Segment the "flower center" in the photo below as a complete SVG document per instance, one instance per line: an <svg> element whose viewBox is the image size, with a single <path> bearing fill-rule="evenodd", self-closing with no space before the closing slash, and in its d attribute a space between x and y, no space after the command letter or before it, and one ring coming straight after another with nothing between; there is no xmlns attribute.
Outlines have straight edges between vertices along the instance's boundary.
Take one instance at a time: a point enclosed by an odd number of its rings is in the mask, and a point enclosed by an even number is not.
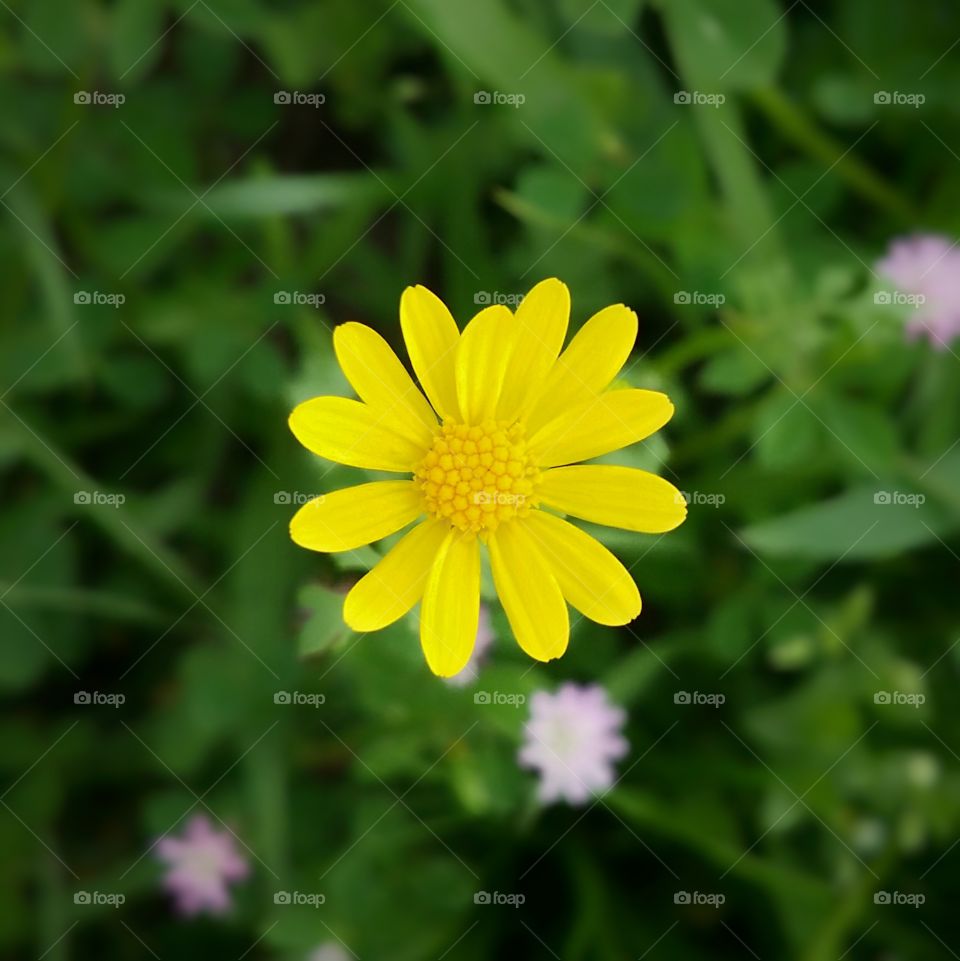
<svg viewBox="0 0 960 961"><path fill-rule="evenodd" d="M434 517L445 519L459 529L477 533L494 530L499 523L514 516L526 514L536 503L535 493L539 478L538 471L527 454L522 425L490 420L479 426L445 422L437 434L432 447L414 471L414 477L423 493L427 511Z"/></svg>

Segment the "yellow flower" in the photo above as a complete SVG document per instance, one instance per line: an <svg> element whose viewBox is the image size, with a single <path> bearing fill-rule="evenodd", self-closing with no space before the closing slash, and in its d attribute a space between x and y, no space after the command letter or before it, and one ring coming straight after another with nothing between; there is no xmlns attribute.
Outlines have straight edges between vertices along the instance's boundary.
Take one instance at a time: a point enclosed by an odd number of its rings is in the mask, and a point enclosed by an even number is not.
<svg viewBox="0 0 960 961"><path fill-rule="evenodd" d="M421 643L429 668L440 677L456 675L468 662L477 632L481 577L480 544L486 544L496 589L518 643L533 658L544 662L563 655L569 638L568 603L587 617L604 625L624 625L639 614L642 600L629 573L609 550L558 514L634 531L661 533L680 525L687 513L682 495L664 479L641 470L609 465L572 465L638 442L666 424L675 409L665 394L642 389L608 389L630 354L637 332L636 314L621 304L607 307L589 319L561 354L569 320L570 294L562 282L549 278L533 288L514 313L502 304L481 309L461 333L446 306L422 285L405 289L400 304L401 329L422 394L382 336L364 325L349 322L334 330L334 348L343 372L361 400L318 396L297 406L288 420L293 434L311 452L346 465L407 475L339 490L306 503L291 520L291 538L302 547L323 552L348 551L380 539L418 521L349 592L342 617L355 632L375 631L395 622L421 600Z"/></svg>

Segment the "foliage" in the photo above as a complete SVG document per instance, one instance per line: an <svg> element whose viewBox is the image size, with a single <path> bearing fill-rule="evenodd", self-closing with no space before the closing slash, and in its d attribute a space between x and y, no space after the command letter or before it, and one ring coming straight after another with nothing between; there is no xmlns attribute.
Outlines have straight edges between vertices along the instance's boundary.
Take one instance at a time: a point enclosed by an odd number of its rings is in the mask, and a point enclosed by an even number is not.
<svg viewBox="0 0 960 961"><path fill-rule="evenodd" d="M863 0L788 5L770 0L476 0L116 1L33 0L1 10L3 301L0 547L0 683L5 691L0 952L7 957L304 959L315 945L338 938L359 958L682 957L938 958L958 951L948 883L958 822L960 725L951 712L960 625L952 610L960 523L960 388L955 355L902 339L903 311L875 303L872 265L891 237L922 228L958 235L957 9L945 0L883 8ZM455 689L428 675L417 645L415 615L376 635L355 637L338 618L341 592L377 555L310 556L290 544L285 527L298 499L362 476L306 456L284 427L290 406L309 395L347 392L331 354L331 327L360 318L398 344L397 301L406 284L423 282L441 294L463 324L485 300L517 297L543 276L560 276L573 290L575 324L609 302L633 305L642 323L628 382L668 391L678 410L664 437L618 456L664 474L692 497L688 523L665 538L599 532L637 576L645 611L627 630L576 622L570 651L560 662L530 666L494 607L498 642L476 685ZM584 810L536 805L533 778L515 764L525 708L475 700L478 690L526 696L567 679L602 682L629 712L630 752L615 790ZM199 810L230 826L247 845L254 872L227 919L173 920L149 845ZM479 891L523 893L523 908L474 904ZM277 891L322 892L321 907L275 904ZM79 891L123 893L122 907L75 903ZM921 106L875 103L878 90L924 95ZM681 891L724 895L721 906L674 903ZM925 896L922 906L874 903L881 891ZM683 703L680 692L723 695L723 704Z"/></svg>

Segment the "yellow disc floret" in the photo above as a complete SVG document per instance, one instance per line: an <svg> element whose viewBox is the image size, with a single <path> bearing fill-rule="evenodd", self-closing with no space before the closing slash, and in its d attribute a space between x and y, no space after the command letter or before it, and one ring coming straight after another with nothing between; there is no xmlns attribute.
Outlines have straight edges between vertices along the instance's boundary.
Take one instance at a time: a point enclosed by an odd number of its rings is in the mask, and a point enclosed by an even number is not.
<svg viewBox="0 0 960 961"><path fill-rule="evenodd" d="M414 477L423 492L426 510L432 516L447 520L460 530L478 533L493 531L502 520L526 514L536 503L535 496L539 473L527 454L522 425L489 420L478 426L445 422L436 435L433 446L415 470Z"/></svg>

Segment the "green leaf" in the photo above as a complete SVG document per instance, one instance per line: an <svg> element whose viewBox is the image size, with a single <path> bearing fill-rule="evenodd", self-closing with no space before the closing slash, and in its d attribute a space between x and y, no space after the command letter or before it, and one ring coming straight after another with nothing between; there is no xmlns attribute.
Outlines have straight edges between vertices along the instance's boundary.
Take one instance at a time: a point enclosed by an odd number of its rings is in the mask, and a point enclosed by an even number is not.
<svg viewBox="0 0 960 961"><path fill-rule="evenodd" d="M79 683L77 638L80 626L79 620L71 610L52 607L27 609L21 604L23 593L32 590L61 590L67 587L73 574L73 545L59 528L56 516L47 512L39 501L21 502L0 518L0 581L6 584L0 599L0 634L3 638L4 655L0 660L0 690L10 691L33 683L45 669L56 672L60 681Z"/></svg>
<svg viewBox="0 0 960 961"><path fill-rule="evenodd" d="M164 4L158 0L119 0L113 11L111 42L109 50L110 65L117 81L132 83L148 73L164 50L163 37Z"/></svg>
<svg viewBox="0 0 960 961"><path fill-rule="evenodd" d="M576 74L565 66L552 39L537 33L500 0L488 0L481 4L452 5L444 0L410 0L411 23L448 58L453 67L465 75L477 93L521 94L525 99L520 107L474 102L472 114L478 122L488 122L492 111L509 111L519 132L548 158L557 150L574 169L595 158L611 134L589 101Z"/></svg>
<svg viewBox="0 0 960 961"><path fill-rule="evenodd" d="M797 464L815 452L821 437L822 429L815 414L797 396L786 390L778 390L761 404L754 422L753 441L757 458L763 466L772 469L781 469Z"/></svg>
<svg viewBox="0 0 960 961"><path fill-rule="evenodd" d="M553 165L544 164L527 167L519 176L517 186L517 195L524 203L536 208L549 211L556 216L568 218L571 223L576 220L583 208L587 189L567 172Z"/></svg>
<svg viewBox="0 0 960 961"><path fill-rule="evenodd" d="M298 604L309 612L309 616L300 633L298 649L300 656L304 657L321 653L329 649L350 632L342 620L343 595L321 586L311 584L302 588L298 595Z"/></svg>
<svg viewBox="0 0 960 961"><path fill-rule="evenodd" d="M590 31L607 36L614 36L632 32L636 28L643 0L607 0L592 5L581 0L559 0L559 10L567 21L570 29L580 31Z"/></svg>
<svg viewBox="0 0 960 961"><path fill-rule="evenodd" d="M706 363L700 375L700 384L704 389L720 394L740 397L748 394L772 376L770 370L755 354L740 347L735 346L717 354Z"/></svg>
<svg viewBox="0 0 960 961"><path fill-rule="evenodd" d="M827 395L823 398L813 401L818 413L828 426L827 440L835 445L838 456L869 472L879 471L896 460L899 448L897 433L889 416L867 402Z"/></svg>
<svg viewBox="0 0 960 961"><path fill-rule="evenodd" d="M839 496L750 527L742 532L743 539L751 547L767 555L823 560L842 559L847 562L887 556L932 542L960 528L960 518L952 516L929 500L917 503L924 495L879 483L850 489Z"/></svg>
<svg viewBox="0 0 960 961"><path fill-rule="evenodd" d="M233 218L312 213L361 202L365 203L388 194L387 188L374 177L366 173L274 176L234 181L215 187L204 198L203 208L213 215ZM182 198L182 192L171 195L179 202Z"/></svg>
<svg viewBox="0 0 960 961"><path fill-rule="evenodd" d="M63 76L68 71L77 73L81 70L85 49L90 42L92 21L90 8L80 3L64 5L56 0L35 0L28 4L18 5L22 14L16 14L8 7L6 12L11 19L7 29L16 34L21 58L30 73Z"/></svg>
<svg viewBox="0 0 960 961"><path fill-rule="evenodd" d="M667 18L675 25L670 33L681 63L686 64L687 80L697 86L702 93L750 89L773 84L786 51L786 21L778 5L770 0L672 0L666 7Z"/></svg>
<svg viewBox="0 0 960 961"><path fill-rule="evenodd" d="M63 341L62 349L69 356L74 373L86 373L87 363L83 350L74 304L76 289L66 273L74 273L61 255L55 229L34 193L24 184L9 192L4 204L10 209L19 228L23 229L22 242L23 253L34 273L43 299L44 308L58 346Z"/></svg>

